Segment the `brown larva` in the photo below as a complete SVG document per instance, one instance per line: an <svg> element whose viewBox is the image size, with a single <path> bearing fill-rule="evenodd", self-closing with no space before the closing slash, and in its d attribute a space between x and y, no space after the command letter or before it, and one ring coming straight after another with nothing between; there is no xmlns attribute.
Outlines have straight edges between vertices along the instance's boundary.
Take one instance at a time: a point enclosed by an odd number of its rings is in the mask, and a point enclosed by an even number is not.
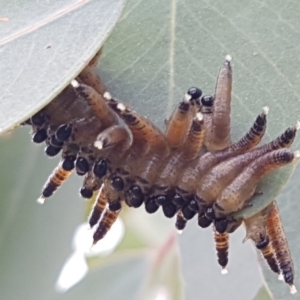
<svg viewBox="0 0 300 300"><path fill-rule="evenodd" d="M278 279L283 279L290 287L290 293L296 293L296 289L294 285L294 268L292 259L290 253L289 247L286 240L278 208L276 201L273 201L267 208L244 221L246 228L246 239L252 239L256 246L261 252L266 261L270 267L271 270L279 275Z"/></svg>
<svg viewBox="0 0 300 300"><path fill-rule="evenodd" d="M297 292L294 283L294 269L293 262L285 235L280 216L279 209L275 200L271 205L271 211L268 218L266 226L267 236L268 234L273 249L274 249L275 256L284 280L288 285L289 283L291 293L293 294Z"/></svg>
<svg viewBox="0 0 300 300"><path fill-rule="evenodd" d="M278 149L265 154L255 160L245 167L239 175L227 186L223 190L216 200L213 205L214 214L215 218L219 218L228 215L245 207L250 199L256 191L259 181L268 173L280 167L290 163L294 160L294 158L299 156L298 152L294 153L288 149Z"/></svg>
<svg viewBox="0 0 300 300"><path fill-rule="evenodd" d="M95 227L94 243L103 238L118 216L124 204L134 208L144 204L147 213L155 213L161 206L165 216L170 218L176 215L176 226L179 231L183 230L188 220L197 215L199 226L205 228L213 222L218 260L224 271L228 261L228 248L229 234L234 231L244 222L247 229L247 237L252 239L261 251L274 272L282 272L286 282L292 287L291 292L295 291L293 283L292 259L282 249L288 250L275 203L247 220L233 218L232 213L244 208L257 190L257 184L265 175L273 170L298 159L299 151L293 152L287 148L292 144L299 125L288 129L279 137L266 145L255 148L261 140L266 129L267 106L258 116L248 132L237 142L231 144L231 134L230 117L232 78L231 57L227 56L220 70L214 96L202 96L202 91L197 88L190 88L167 121L165 132L155 126L149 119L140 115L127 105L111 96L94 70L100 55L100 51L91 62L67 88L46 107L27 122L33 126L33 141L37 143L46 142L46 155L53 156L62 151L62 160L47 181L39 201L43 203L68 177L75 170L78 175L84 176L83 185L80 191L84 198L95 196L96 201L89 219L90 226Z"/></svg>
<svg viewBox="0 0 300 300"><path fill-rule="evenodd" d="M231 101L232 79L231 56L227 55L225 61L220 70L216 85L215 93L214 98L214 105L212 111L211 129L211 133L207 137L207 143L206 145L208 150L211 151L221 150L225 148L230 145L230 115Z"/></svg>

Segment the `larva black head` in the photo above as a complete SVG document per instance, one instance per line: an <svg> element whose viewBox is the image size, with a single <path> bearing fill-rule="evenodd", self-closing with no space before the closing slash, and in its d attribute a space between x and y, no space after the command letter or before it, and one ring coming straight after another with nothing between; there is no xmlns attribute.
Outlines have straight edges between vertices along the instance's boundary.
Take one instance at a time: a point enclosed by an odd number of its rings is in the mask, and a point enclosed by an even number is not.
<svg viewBox="0 0 300 300"><path fill-rule="evenodd" d="M191 96L193 100L194 99L199 99L201 97L202 93L201 89L200 89L196 87L192 87L188 89L187 94Z"/></svg>
<svg viewBox="0 0 300 300"><path fill-rule="evenodd" d="M80 193L83 198L90 199L93 195L93 191L85 187L83 187L80 189Z"/></svg>
<svg viewBox="0 0 300 300"><path fill-rule="evenodd" d="M101 159L101 160L94 164L93 169L93 171L94 175L100 178L101 178L106 175L107 169L107 164L105 159Z"/></svg>
<svg viewBox="0 0 300 300"><path fill-rule="evenodd" d="M145 204L145 208L146 212L151 214L156 212L158 210L159 206L159 204L158 206L154 198L152 198L148 200Z"/></svg>
<svg viewBox="0 0 300 300"><path fill-rule="evenodd" d="M68 124L63 124L56 130L55 134L57 141L62 142L66 141L70 136L72 132L72 126Z"/></svg>
<svg viewBox="0 0 300 300"><path fill-rule="evenodd" d="M113 203L109 203L109 210L114 211L119 211L122 207L120 202L111 202Z"/></svg>
<svg viewBox="0 0 300 300"><path fill-rule="evenodd" d="M60 142L57 140L55 135L53 135L50 139L50 144L55 147L61 147L63 146L63 142Z"/></svg>
<svg viewBox="0 0 300 300"><path fill-rule="evenodd" d="M136 185L135 185L131 187L129 191L129 199L127 200L130 204L133 207L137 208L141 206L144 200L144 196L142 192L140 187Z"/></svg>
<svg viewBox="0 0 300 300"><path fill-rule="evenodd" d="M208 219L205 215L201 215L200 217L199 215L198 221L198 225L202 228L206 228L210 226L212 222L212 220Z"/></svg>
<svg viewBox="0 0 300 300"><path fill-rule="evenodd" d="M193 201L192 199L188 205L189 209L193 211L198 212L199 208L197 201L193 199Z"/></svg>
<svg viewBox="0 0 300 300"><path fill-rule="evenodd" d="M60 151L63 148L59 147L56 147L52 145L50 145L45 148L45 152L48 156L52 157L57 155Z"/></svg>
<svg viewBox="0 0 300 300"><path fill-rule="evenodd" d="M74 169L75 165L75 159L77 159L73 156L69 156L71 157L67 157L63 160L62 164L62 168L67 171L70 171Z"/></svg>
<svg viewBox="0 0 300 300"><path fill-rule="evenodd" d="M162 207L164 215L168 218L170 218L174 217L177 211L177 206L170 202L167 203L165 203Z"/></svg>
<svg viewBox="0 0 300 300"><path fill-rule="evenodd" d="M213 96L207 96L209 95L202 97L201 102L202 105L208 107L214 106L213 105L214 100Z"/></svg>
<svg viewBox="0 0 300 300"><path fill-rule="evenodd" d="M75 164L76 172L77 174L81 176L86 174L87 173L89 169L89 165L87 160L86 159L82 157L78 157L76 160Z"/></svg>
<svg viewBox="0 0 300 300"><path fill-rule="evenodd" d="M196 212L190 209L188 205L185 205L182 209L182 211L183 215L186 220L190 220L191 219L195 216Z"/></svg>
<svg viewBox="0 0 300 300"><path fill-rule="evenodd" d="M32 140L35 143L40 143L44 142L47 138L48 137L47 132L47 130L45 129L41 129L39 130L33 135Z"/></svg>
<svg viewBox="0 0 300 300"><path fill-rule="evenodd" d="M224 234L227 228L227 220L225 219L218 219L220 220L215 220L214 224L215 224L216 231L222 234L223 232Z"/></svg>
<svg viewBox="0 0 300 300"><path fill-rule="evenodd" d="M124 188L124 182L122 178L118 176L116 176L111 180L111 184L113 188L117 191L122 191Z"/></svg>
<svg viewBox="0 0 300 300"><path fill-rule="evenodd" d="M172 201L176 206L181 207L182 207L185 202L184 201L184 200L180 194L176 193L174 196Z"/></svg>
<svg viewBox="0 0 300 300"><path fill-rule="evenodd" d="M44 124L45 120L45 116L43 114L39 113L37 114L32 117L31 117L30 121L32 125L38 126L42 126Z"/></svg>
<svg viewBox="0 0 300 300"><path fill-rule="evenodd" d="M164 195L160 195L156 197L155 200L158 206L159 205L163 205L167 203L168 201L166 196Z"/></svg>

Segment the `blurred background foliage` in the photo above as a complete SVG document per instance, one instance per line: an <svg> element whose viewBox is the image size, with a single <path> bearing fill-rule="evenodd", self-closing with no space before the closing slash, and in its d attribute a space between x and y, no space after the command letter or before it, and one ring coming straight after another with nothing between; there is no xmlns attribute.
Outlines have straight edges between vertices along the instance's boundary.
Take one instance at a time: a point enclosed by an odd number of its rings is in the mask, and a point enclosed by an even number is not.
<svg viewBox="0 0 300 300"><path fill-rule="evenodd" d="M161 213L147 215L142 209L126 209L121 217L125 225L125 232L113 253L105 257L98 255L89 256L75 251L72 242L76 228L86 220L87 208L92 204L84 201L77 195L82 179L74 175L43 207L34 203L46 179L58 161L45 158L42 147L31 144L28 127L24 127L0 138L0 168L1 208L0 215L0 283L1 299L143 299L159 300L180 299L271 299L271 291L275 299L300 299L299 295L290 296L287 288L261 261L262 271L257 262L261 260L249 242L241 244L245 234L243 228L231 236L229 274L223 277L216 261L211 230L200 230L195 221L190 222L181 236L177 236L173 228L174 220L166 220ZM105 44L104 51L98 70L111 92L162 127L164 118L169 115L188 87L198 85L207 93L212 93L219 65L226 54L230 53L234 57L233 140L242 135L264 105L270 106L269 125L265 140L269 140L299 119L300 87L299 83L300 5L298 1L269 0L259 1L234 0L224 1L201 0L139 1L129 0L113 33ZM15 1L2 0L0 4L0 85L1 89L0 130L4 130L25 119L53 98L83 67L108 37L122 10L123 1ZM299 168L278 199L297 274L300 268L299 249L299 208L297 196L299 192ZM78 284L71 288L62 290L57 288L61 272L66 262L75 253L79 254L84 269L86 260L89 270ZM299 148L299 137L295 146Z"/></svg>

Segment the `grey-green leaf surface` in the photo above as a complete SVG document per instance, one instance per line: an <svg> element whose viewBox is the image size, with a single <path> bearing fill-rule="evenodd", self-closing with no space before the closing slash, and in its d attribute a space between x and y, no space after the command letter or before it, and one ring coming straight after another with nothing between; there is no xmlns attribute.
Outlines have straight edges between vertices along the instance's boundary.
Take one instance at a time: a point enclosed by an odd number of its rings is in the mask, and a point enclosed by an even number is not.
<svg viewBox="0 0 300 300"><path fill-rule="evenodd" d="M108 300L123 299L139 299L140 286L141 286L144 279L146 277L149 266L149 255L145 254L140 254L128 256L125 255L117 260L97 270L92 270L82 282L63 295L57 296L56 300L91 299L104 299Z"/></svg>
<svg viewBox="0 0 300 300"><path fill-rule="evenodd" d="M82 220L82 214L84 207L83 201L79 201L78 188L74 188L72 181L68 182L61 191L43 206L37 204L36 200L39 196L42 187L49 174L56 164L57 160L45 159L43 148L31 144L27 127L7 137L0 140L0 176L1 198L0 223L0 266L1 270L0 281L1 299L38 299L53 300L56 295L54 286L63 264L71 252L71 243L74 229ZM80 186L80 180L74 178L77 187Z"/></svg>
<svg viewBox="0 0 300 300"><path fill-rule="evenodd" d="M100 48L111 32L121 13L125 0L81 0L35 1L1 0L0 5L0 88L1 92L0 99L0 133L6 131L19 124L38 111L48 103L77 75Z"/></svg>
<svg viewBox="0 0 300 300"><path fill-rule="evenodd" d="M272 295L271 297L270 293L267 288L266 285L263 285L260 289L257 294L253 300L272 300Z"/></svg>
<svg viewBox="0 0 300 300"><path fill-rule="evenodd" d="M299 35L300 22L299 13L300 5L297 0L287 2L279 0L269 1L256 1L236 0L222 1L202 0L140 1L130 0L119 24L105 48L99 71L112 94L132 105L138 111L146 115L162 128L164 118L168 116L187 88L194 85L200 86L206 94L213 93L217 71L225 55L229 53L233 56L234 84L232 119L232 136L234 141L243 135L263 106L269 105L268 129L265 141L275 137L287 127L295 124L300 113L299 100L300 96L299 73L300 60L298 51L300 42ZM198 288L198 282L189 281L190 276L211 285L211 291L216 292L217 285L213 280L207 281L207 275L198 279L195 260L187 260L191 250L195 251L213 253L213 246L204 242L192 249L194 241L204 234L194 225L196 232L193 236L184 236L191 230L189 225L183 235L184 243L180 241L183 275L186 286L187 299L198 299L202 292ZM279 200L286 228L295 230L299 213L297 198L299 184L296 176L294 176L284 198L280 197ZM253 257L248 258L244 251L246 245L242 245L241 250L229 259L232 261L239 256L241 261L249 259L255 268L247 270L237 266L233 272L238 276L243 272L250 274L250 282L257 283L257 290L262 284L256 281L258 277ZM271 284L272 292L280 284L280 291L288 298L288 289L275 279ZM210 258L206 263L206 275L216 264ZM270 188L276 191L282 184L274 180ZM297 272L300 262L292 248ZM53 58L52 64L64 65L64 61ZM259 200L264 201L270 199L265 192ZM238 284L234 292L242 291L243 284ZM298 137L293 148L299 148L300 142ZM283 182L290 172L281 173ZM253 299L257 291L255 285L251 294ZM32 186L33 189L40 189L43 179L37 187ZM227 284L234 284L234 277ZM274 279L274 275L270 273L268 278ZM206 233L211 235L211 231L207 229ZM22 61L13 66L22 65ZM218 291L222 296L222 288ZM67 49L64 55L68 56ZM241 235L236 243L240 242ZM211 294L207 293L208 300ZM27 118L22 115L23 120Z"/></svg>
<svg viewBox="0 0 300 300"><path fill-rule="evenodd" d="M262 284L262 277L257 262L256 255L250 241L243 244L242 241L245 236L245 232L242 227L230 236L229 253L228 274L224 275L221 274L221 268L218 264L213 238L213 234L211 228L205 230L197 227L197 220L192 220L179 238L180 255L182 259L182 272L185 284L185 299L194 300L201 298L211 300L218 299L222 299L241 300L239 299L251 300L255 297Z"/></svg>

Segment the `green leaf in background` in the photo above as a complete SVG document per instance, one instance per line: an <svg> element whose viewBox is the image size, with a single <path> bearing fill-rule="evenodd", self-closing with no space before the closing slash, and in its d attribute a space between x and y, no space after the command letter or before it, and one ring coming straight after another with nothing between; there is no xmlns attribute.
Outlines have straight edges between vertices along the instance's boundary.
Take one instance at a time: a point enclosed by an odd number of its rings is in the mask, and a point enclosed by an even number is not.
<svg viewBox="0 0 300 300"><path fill-rule="evenodd" d="M181 271L178 258L178 250L176 237L176 233L174 231L165 241L155 252L154 256L145 281L142 289L140 299L150 300L155 299L164 299L181 300L183 296L182 290L181 275Z"/></svg>
<svg viewBox="0 0 300 300"><path fill-rule="evenodd" d="M299 51L300 3L296 0L285 2L279 0L267 1L203 0L139 1L129 0L120 22L105 47L99 71L112 94L128 103L162 127L164 118L168 116L190 86L200 86L207 95L213 93L218 69L227 53L233 55L234 81L234 91L232 115L232 136L235 141L246 132L263 106L269 106L268 127L265 142L281 134L286 127L294 125L300 117ZM23 174L18 177L27 180L20 189L17 182L10 191L3 194L3 214L0 227L11 231L1 243L6 246L1 252L1 266L6 278L0 280L1 290L12 299L20 299L20 295L33 299L56 299L48 290L54 285L61 266L67 257L68 242L66 236L72 235L72 230L65 235L61 229L72 225L74 214L69 201L65 208L57 206L62 197L62 192L56 194L45 209L35 208L45 213L37 214L44 222L42 227L39 222L28 228L37 212L30 206L14 207L17 203L11 193L16 190L26 202L36 198L35 192L39 191L51 167L44 170L44 160L32 167L44 173L33 176L22 163L30 164L30 149L36 149L31 145L26 156L22 161L24 149L15 155L21 160L11 159L9 165L7 157L2 161L1 170L8 170L8 166L13 166L14 173L2 188L8 188L17 174ZM99 37L86 37L87 45L82 42L86 32L100 32L100 27L87 29L96 15L93 4L102 5L104 1L77 2L90 4L90 11L86 14L90 19L77 19L73 14L67 15L73 20L72 25L78 33L78 42L61 50L58 41L54 44L46 42L37 48L25 39L30 36L35 37L34 31L16 41L23 51L27 51L30 55L20 55L9 66L7 74L16 74L15 80L3 78L3 64L0 65L1 82L9 93L8 103L19 100L18 105L7 111L1 107L1 112L7 121L0 128L4 129L19 122L15 121L8 123L8 119L23 121L30 113L25 108L37 94L45 104L76 74L96 51L85 47L95 43ZM253 299L262 284L253 254L247 246L250 242L237 248L244 236L241 232L232 236L229 271L228 277L220 276L214 253L211 228L205 231L198 229L194 221L190 223L179 240L180 252L182 256L182 270L186 299L191 300L201 297L208 299L240 299ZM299 192L299 176L294 176L285 192L278 199L287 231L299 229L299 205L296 197ZM288 299L289 293L287 286L277 280L274 274L266 272L268 281L276 299ZM291 172L280 172L268 187L277 193ZM289 236L297 272L300 268L300 259L296 255L299 236L298 231L293 238ZM65 197L75 201L79 197L75 193L80 185L79 181ZM42 264L50 264L46 279L40 273ZM11 281L22 282L20 290L11 290ZM54 246L60 248L62 244L65 250L55 250L64 258L51 255ZM68 36L59 37L55 30L51 39L59 38L61 44ZM21 246L29 239L35 242L24 250ZM10 1L6 6L13 5L22 11L22 6ZM199 287L206 283L208 289L206 295ZM51 33L44 25L42 38ZM18 94L6 87L11 87L21 87ZM45 62L45 57L50 59L45 65L33 64L37 61ZM300 140L298 136L293 149L300 148ZM266 192L259 200L271 200ZM101 276L93 275L100 281L105 274L99 268ZM6 49L1 47L1 62L4 56ZM59 232L59 240L52 241L53 236ZM19 148L23 140L16 141L15 147ZM85 56L79 51L81 47L87 51ZM48 86L48 81L56 82L56 86ZM56 46L60 49L52 56L49 51L57 50ZM23 193L24 188L35 195ZM49 243L47 247L42 241L43 237ZM43 86L43 94L39 93L39 86ZM12 257L17 261L11 262L7 257ZM25 276L30 270L34 276ZM98 297L107 292L100 290ZM113 2L108 2L119 12ZM2 9L1 15L9 17ZM35 83L29 82L30 78L35 78ZM92 281L90 286L95 286L97 281ZM1 29L8 23L0 23ZM53 74L46 68L53 68ZM53 232L46 231L53 226ZM38 252L44 258L39 260ZM245 284L248 295L244 294ZM29 178L37 178L35 183ZM49 217L52 223L47 223Z"/></svg>
<svg viewBox="0 0 300 300"><path fill-rule="evenodd" d="M54 300L56 294L54 286L62 266L71 251L71 243L74 230L78 224L82 222L82 214L85 203L78 198L78 188L80 184L80 178L74 178L65 184L64 188L43 206L37 204L36 200L39 196L42 187L49 174L56 164L57 160L46 159L42 148L31 144L27 128L23 128L13 134L0 140L0 176L1 198L0 223L0 266L1 270L0 281L1 299L15 300L20 299L35 299Z"/></svg>
<svg viewBox="0 0 300 300"><path fill-rule="evenodd" d="M100 48L109 35L120 16L125 0L86 0L76 1L72 0L46 1L18 1L2 0L0 4L0 14L4 21L0 22L0 88L1 92L0 99L1 106L0 113L0 133L5 131L19 124L38 111L48 103L79 73Z"/></svg>
<svg viewBox="0 0 300 300"><path fill-rule="evenodd" d="M263 285L258 292L254 300L272 300L272 298L270 294L265 285Z"/></svg>
<svg viewBox="0 0 300 300"><path fill-rule="evenodd" d="M197 220L193 219L179 238L180 256L182 260L182 272L184 283L185 299L192 300L199 299L199 296L211 300L217 299L244 300L252 300L262 285L263 282L261 273L256 262L257 261L255 253L250 241L243 244L242 241L245 236L245 231L243 227L230 235L229 252L228 274L224 275L221 274L221 267L218 265L213 236L212 228L202 229L197 226Z"/></svg>
<svg viewBox="0 0 300 300"><path fill-rule="evenodd" d="M83 281L65 294L59 295L55 299L59 300L90 299L88 300L99 299L111 300L124 299L138 299L139 290L145 276L146 276L149 266L149 255L145 254L128 255L124 255L112 263L102 267L101 269L91 271Z"/></svg>

